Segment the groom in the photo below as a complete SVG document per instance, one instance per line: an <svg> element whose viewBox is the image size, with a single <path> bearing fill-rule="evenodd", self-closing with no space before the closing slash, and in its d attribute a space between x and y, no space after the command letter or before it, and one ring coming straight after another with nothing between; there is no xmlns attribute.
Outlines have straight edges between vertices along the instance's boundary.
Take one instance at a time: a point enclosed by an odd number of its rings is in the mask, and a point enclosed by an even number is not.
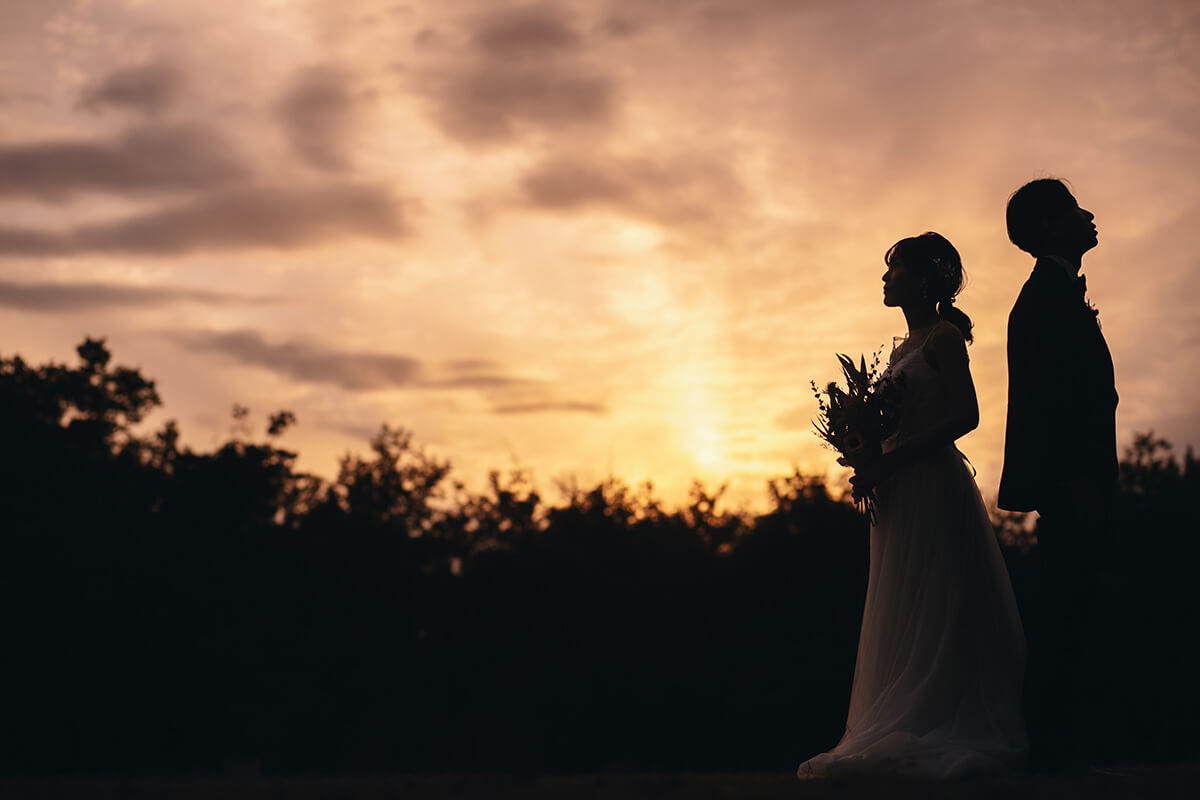
<svg viewBox="0 0 1200 800"><path fill-rule="evenodd" d="M1039 178L1015 191L1006 206L1009 240L1037 260L1011 312L1008 327L1008 410L1003 469L997 505L1006 510L1038 512L1038 547L1042 566L1038 623L1029 630L1027 712L1034 768L1055 768L1089 760L1084 709L1100 699L1083 695L1096 684L1082 653L1090 628L1089 610L1095 597L1101 555L1108 533L1118 467L1115 437L1116 393L1113 362L1095 310L1085 299L1086 283L1080 272L1082 256L1098 243L1093 213L1081 208L1062 181Z"/></svg>

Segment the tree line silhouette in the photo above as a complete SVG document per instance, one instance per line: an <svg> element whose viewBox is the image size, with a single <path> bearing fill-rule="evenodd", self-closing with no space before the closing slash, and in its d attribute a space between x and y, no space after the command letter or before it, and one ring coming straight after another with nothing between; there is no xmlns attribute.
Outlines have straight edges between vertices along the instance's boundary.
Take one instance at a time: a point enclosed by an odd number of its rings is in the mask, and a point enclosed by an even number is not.
<svg viewBox="0 0 1200 800"><path fill-rule="evenodd" d="M382 426L366 456L346 455L331 482L299 471L279 439L296 420L289 411L269 415L263 436L250 436L248 410L234 407L238 430L211 453L183 448L174 421L147 435L136 429L161 402L152 379L114 364L103 341L87 339L78 348L79 364L30 366L18 356L0 359L0 597L4 642L0 768L6 775L212 771L247 762L272 772L475 770L530 772L617 769L786 769L837 741L844 723L866 583L868 525L849 501L819 477L796 473L769 482L770 510L754 515L719 510L721 492L696 483L684 507L667 511L649 485L633 488L613 478L588 489L565 485L560 503L549 503L521 470L492 474L486 491L471 493L402 429ZM1112 760L1136 761L1193 758L1200 740L1200 695L1195 686L1198 461L1148 432L1137 436L1122 462L1117 532L1103 543L1109 568L1085 689L1095 697L1095 747ZM996 514L997 530L1026 620L1037 613L1037 531L1023 515Z"/></svg>

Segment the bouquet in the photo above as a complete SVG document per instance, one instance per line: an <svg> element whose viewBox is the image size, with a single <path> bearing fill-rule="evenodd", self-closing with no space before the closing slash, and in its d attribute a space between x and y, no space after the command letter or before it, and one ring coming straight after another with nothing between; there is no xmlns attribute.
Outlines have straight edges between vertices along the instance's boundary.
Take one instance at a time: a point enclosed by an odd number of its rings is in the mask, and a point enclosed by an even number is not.
<svg viewBox="0 0 1200 800"><path fill-rule="evenodd" d="M903 376L880 375L878 368L880 359L877 353L869 366L862 356L857 367L851 358L837 353L848 386L844 391L834 380L823 389L819 389L814 381L810 382L820 410L819 417L814 421L815 433L839 454L838 463L856 469L882 456L882 442L894 433L898 426L904 390ZM875 499L873 489L862 492L855 486L853 497L857 508L875 522Z"/></svg>

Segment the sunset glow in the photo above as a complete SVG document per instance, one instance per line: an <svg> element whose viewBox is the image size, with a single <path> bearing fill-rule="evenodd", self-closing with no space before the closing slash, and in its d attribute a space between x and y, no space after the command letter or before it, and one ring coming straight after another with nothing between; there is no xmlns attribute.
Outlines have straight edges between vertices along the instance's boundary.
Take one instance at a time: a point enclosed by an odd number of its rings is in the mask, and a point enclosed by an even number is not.
<svg viewBox="0 0 1200 800"><path fill-rule="evenodd" d="M999 479L1006 400L1006 315L1032 264L1006 240L1002 213L1009 193L1033 176L1063 176L1096 217L1100 243L1083 264L1117 368L1119 444L1149 427L1178 445L1200 444L1200 279L1193 233L1200 206L1200 6L1193 2L982 3L969 0L779 2L775 0L494 2L490 0L248 2L241 0L18 0L0 5L0 349L33 362L70 360L85 335L105 337L116 359L156 379L165 406L147 424L178 419L185 444L208 449L228 433L233 403L249 406L256 421L283 407L299 418L283 442L300 453L299 467L328 476L383 423L405 427L477 489L491 468L527 467L545 492L559 479L650 481L670 505L682 501L693 478L728 486L727 504L761 508L767 480L794 470L844 474L810 431L816 407L808 385L838 376L834 352L873 353L905 330L900 312L881 306L882 255L895 240L930 229L946 235L961 251L970 282L958 302L977 325L970 357L981 406L981 427L960 442L990 499Z"/></svg>

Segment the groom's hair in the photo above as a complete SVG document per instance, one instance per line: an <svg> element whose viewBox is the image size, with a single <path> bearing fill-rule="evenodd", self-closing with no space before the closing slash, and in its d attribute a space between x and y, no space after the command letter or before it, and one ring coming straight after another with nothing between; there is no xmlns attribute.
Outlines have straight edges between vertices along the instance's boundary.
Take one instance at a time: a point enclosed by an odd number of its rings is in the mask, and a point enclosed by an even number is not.
<svg viewBox="0 0 1200 800"><path fill-rule="evenodd" d="M1064 213L1076 205L1075 199L1065 184L1059 179L1045 178L1030 181L1011 195L1007 204L1006 217L1008 235L1013 244L1022 250L1036 257L1043 255L1045 246L1050 237L1050 228Z"/></svg>

